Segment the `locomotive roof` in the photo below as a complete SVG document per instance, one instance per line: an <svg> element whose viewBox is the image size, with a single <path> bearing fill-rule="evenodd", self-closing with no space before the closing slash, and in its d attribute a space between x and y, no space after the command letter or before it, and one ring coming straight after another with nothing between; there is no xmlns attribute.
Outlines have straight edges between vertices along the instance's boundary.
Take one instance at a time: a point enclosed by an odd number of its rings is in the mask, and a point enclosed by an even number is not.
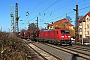
<svg viewBox="0 0 90 60"><path fill-rule="evenodd" d="M68 30L70 29L62 28L56 28L58 29L54 29L50 30L52 29L44 30L40 30L43 31L50 31L61 30Z"/></svg>
<svg viewBox="0 0 90 60"><path fill-rule="evenodd" d="M43 31L54 31L49 29L47 30L40 30ZM54 30L55 30L55 29L54 28Z"/></svg>

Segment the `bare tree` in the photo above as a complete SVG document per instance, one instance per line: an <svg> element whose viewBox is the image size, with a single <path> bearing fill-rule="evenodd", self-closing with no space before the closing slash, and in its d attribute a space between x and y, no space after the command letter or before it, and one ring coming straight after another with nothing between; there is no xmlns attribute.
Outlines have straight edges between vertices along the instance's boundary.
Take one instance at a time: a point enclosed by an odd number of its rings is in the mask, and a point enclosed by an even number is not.
<svg viewBox="0 0 90 60"><path fill-rule="evenodd" d="M30 23L32 24L29 24L28 29L30 31L36 31L38 29L34 23Z"/></svg>

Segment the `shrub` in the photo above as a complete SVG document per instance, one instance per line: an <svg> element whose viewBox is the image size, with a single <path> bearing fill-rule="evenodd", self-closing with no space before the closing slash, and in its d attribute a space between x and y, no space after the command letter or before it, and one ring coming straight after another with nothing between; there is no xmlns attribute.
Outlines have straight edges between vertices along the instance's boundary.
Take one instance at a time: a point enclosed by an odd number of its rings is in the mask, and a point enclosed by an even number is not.
<svg viewBox="0 0 90 60"><path fill-rule="evenodd" d="M28 58L29 55L30 57L30 49L23 43L22 39L19 38L14 36L15 37L10 36L9 34L4 32L0 32L0 60L27 60Z"/></svg>

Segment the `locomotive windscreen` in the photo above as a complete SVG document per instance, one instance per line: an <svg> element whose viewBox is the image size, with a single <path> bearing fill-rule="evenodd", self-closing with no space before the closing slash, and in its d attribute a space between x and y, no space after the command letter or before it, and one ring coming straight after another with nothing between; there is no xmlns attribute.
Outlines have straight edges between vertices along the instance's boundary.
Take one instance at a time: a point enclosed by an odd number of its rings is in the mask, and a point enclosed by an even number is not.
<svg viewBox="0 0 90 60"><path fill-rule="evenodd" d="M68 30L61 30L61 33L64 34L70 34L70 31Z"/></svg>

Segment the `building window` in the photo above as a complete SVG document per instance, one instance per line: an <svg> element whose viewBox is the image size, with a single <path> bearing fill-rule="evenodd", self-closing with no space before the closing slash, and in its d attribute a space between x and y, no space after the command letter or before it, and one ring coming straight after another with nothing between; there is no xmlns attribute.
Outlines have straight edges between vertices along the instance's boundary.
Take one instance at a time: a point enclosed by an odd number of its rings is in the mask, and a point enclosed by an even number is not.
<svg viewBox="0 0 90 60"><path fill-rule="evenodd" d="M88 21L90 19L88 18L85 20Z"/></svg>
<svg viewBox="0 0 90 60"><path fill-rule="evenodd" d="M85 34L83 37L85 38Z"/></svg>
<svg viewBox="0 0 90 60"><path fill-rule="evenodd" d="M87 35L89 35L89 31L87 31Z"/></svg>
<svg viewBox="0 0 90 60"><path fill-rule="evenodd" d="M82 35L80 35L80 38L82 38Z"/></svg>
<svg viewBox="0 0 90 60"><path fill-rule="evenodd" d="M79 23L81 27L82 24L83 23Z"/></svg>
<svg viewBox="0 0 90 60"><path fill-rule="evenodd" d="M86 28L84 28L84 31L86 31Z"/></svg>
<svg viewBox="0 0 90 60"><path fill-rule="evenodd" d="M82 28L80 28L80 32L82 32Z"/></svg>
<svg viewBox="0 0 90 60"><path fill-rule="evenodd" d="M89 24L87 24L87 28L89 28Z"/></svg>
<svg viewBox="0 0 90 60"><path fill-rule="evenodd" d="M68 22L65 22L65 24L68 24Z"/></svg>

